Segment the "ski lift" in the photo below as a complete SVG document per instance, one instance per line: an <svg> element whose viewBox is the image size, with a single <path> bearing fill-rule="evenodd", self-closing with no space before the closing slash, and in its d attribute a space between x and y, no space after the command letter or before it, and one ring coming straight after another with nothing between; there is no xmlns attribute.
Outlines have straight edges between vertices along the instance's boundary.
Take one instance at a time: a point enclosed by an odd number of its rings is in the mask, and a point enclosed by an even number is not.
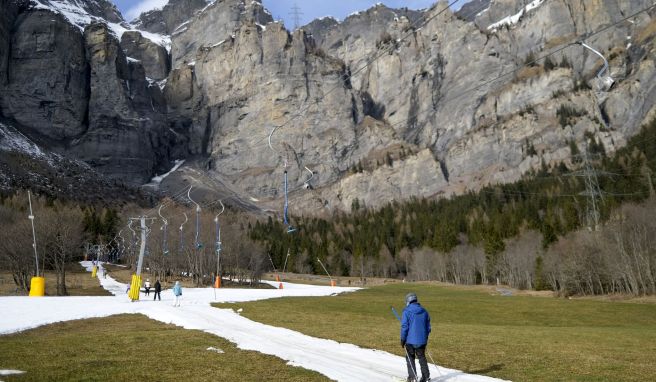
<svg viewBox="0 0 656 382"><path fill-rule="evenodd" d="M160 228L163 234L163 242L162 246L163 246L162 250L164 255L168 255L169 253L167 242L168 222L166 218L161 214L161 211L164 205L160 205L158 212L159 215L163 222L163 224Z"/></svg>
<svg viewBox="0 0 656 382"><path fill-rule="evenodd" d="M221 238L220 233L219 216L225 211L225 207L221 200L219 200L219 202L222 208L222 210L216 215L214 220L216 228L216 248L217 252L221 250Z"/></svg>
<svg viewBox="0 0 656 382"><path fill-rule="evenodd" d="M199 249L203 247L202 242L201 244L199 240L200 226L200 216L201 208L199 204L191 198L191 197L190 193L193 186L190 186L189 190L188 191L188 199L193 203L196 205L196 226L195 245L196 249Z"/></svg>
<svg viewBox="0 0 656 382"><path fill-rule="evenodd" d="M603 67L599 71L596 76L598 80L599 90L606 92L610 90L614 84L615 80L611 77L609 67L608 61L606 59L601 53L585 43L580 40L579 44L591 51L602 59L604 63Z"/></svg>
<svg viewBox="0 0 656 382"><path fill-rule="evenodd" d="M184 218L185 216L185 221L181 224L179 228L180 234L180 251L182 252L184 249L184 243L183 226L188 222L188 218L186 214L186 213L183 212Z"/></svg>
<svg viewBox="0 0 656 382"><path fill-rule="evenodd" d="M289 208L288 199L288 179L287 164L285 161L284 180L284 206L283 219L284 223L287 227L287 234L292 233L297 230L291 224L289 220L288 213L288 206Z"/></svg>
<svg viewBox="0 0 656 382"><path fill-rule="evenodd" d="M310 183L314 176L314 172L311 170L306 166L305 165L304 169L310 173L310 177L304 182L304 188L307 189L312 190L313 188L311 184L312 183Z"/></svg>
<svg viewBox="0 0 656 382"><path fill-rule="evenodd" d="M297 230L291 224L289 220L288 213L289 204L288 199L288 173L287 169L288 165L287 160L285 160L284 165L284 198L283 221L287 229L287 233L292 233ZM270 133L268 137L268 143L270 148L274 153L278 154L276 150L273 148L272 141L272 137L274 133L278 128L278 126L275 126Z"/></svg>

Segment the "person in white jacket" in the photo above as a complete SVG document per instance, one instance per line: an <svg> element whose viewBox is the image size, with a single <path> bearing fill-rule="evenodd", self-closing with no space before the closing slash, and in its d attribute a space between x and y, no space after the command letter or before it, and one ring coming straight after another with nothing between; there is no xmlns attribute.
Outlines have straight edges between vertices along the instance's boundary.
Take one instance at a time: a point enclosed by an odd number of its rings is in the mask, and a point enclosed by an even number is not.
<svg viewBox="0 0 656 382"><path fill-rule="evenodd" d="M149 292L151 287L151 284L149 279L147 279L144 285L145 291L145 295L148 296L149 296Z"/></svg>

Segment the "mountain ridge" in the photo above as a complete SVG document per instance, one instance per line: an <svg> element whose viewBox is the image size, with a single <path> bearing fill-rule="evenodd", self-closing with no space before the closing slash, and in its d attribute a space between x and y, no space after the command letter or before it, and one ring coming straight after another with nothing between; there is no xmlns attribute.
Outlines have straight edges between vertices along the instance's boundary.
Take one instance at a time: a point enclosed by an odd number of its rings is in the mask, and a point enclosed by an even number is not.
<svg viewBox="0 0 656 382"><path fill-rule="evenodd" d="M490 184L515 181L531 170L568 161L570 142L583 146L591 133L610 153L618 148L652 115L656 94L654 82L653 9L588 41L607 55L616 84L607 94L589 90L599 66L598 56L568 44L649 5L643 0L615 6L606 1L587 7L580 1L474 1L454 13L441 3L423 11L397 10L378 5L338 22L330 19L316 20L292 33L273 20L260 1L227 0L218 2L176 0L127 24L121 17L103 27L97 20L84 27L84 35L70 42L86 48L75 57L80 63L78 94L65 85L53 93L54 100L69 99L66 129L52 129L54 118L48 114L34 120L23 117L39 106L16 107L33 98L39 104L53 101L25 90L19 80L35 73L12 53L0 57L9 74L2 86L22 96L0 99L0 114L52 136L62 135L79 150L68 151L111 176L137 185L173 167L173 160L200 156L197 170L217 173L245 196L274 205L280 200L283 164L289 163L290 199L299 214L331 213L334 209L349 211L355 198L374 208L391 200L458 194ZM36 30L28 22L46 9L11 8L7 0L3 0L4 17L0 31L0 41L19 40L23 33ZM52 51L27 60L69 60L56 45ZM579 110L563 127L558 121L558 111L567 106ZM565 46L570 47L544 61L526 66L529 57L537 57ZM74 77L47 75L56 89ZM162 46L169 34L151 39L155 32L170 33L170 53ZM76 0L70 4L100 6L105 2ZM301 188L308 178L312 170L312 191ZM268 146L268 133L281 124L272 137L273 151ZM86 64L95 75L86 83ZM503 73L513 74L485 84ZM631 99L636 107L628 108L625 99ZM96 80L102 87L87 87ZM97 108L86 108L87 99Z"/></svg>

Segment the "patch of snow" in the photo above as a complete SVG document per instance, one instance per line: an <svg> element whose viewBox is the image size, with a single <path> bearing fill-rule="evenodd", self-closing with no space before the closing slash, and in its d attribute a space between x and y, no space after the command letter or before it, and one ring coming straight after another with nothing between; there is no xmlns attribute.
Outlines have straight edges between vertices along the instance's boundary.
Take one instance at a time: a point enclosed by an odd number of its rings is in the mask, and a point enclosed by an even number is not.
<svg viewBox="0 0 656 382"><path fill-rule="evenodd" d="M148 184L154 185L158 185L168 176L172 173L178 170L178 168L186 161L184 160L175 160L174 162L174 166L171 170L166 173L162 175L156 176L152 178L150 183Z"/></svg>
<svg viewBox="0 0 656 382"><path fill-rule="evenodd" d="M219 46L223 44L223 42L224 44L226 40L225 39L221 41L210 46L210 48L214 48Z"/></svg>
<svg viewBox="0 0 656 382"><path fill-rule="evenodd" d="M49 0L47 3L43 0L33 0L35 9L44 9L62 15L72 24L77 27L82 33L85 27L93 22L102 22L108 25L108 26L117 37L120 40L124 32L129 31L136 31L141 33L143 37L147 38L155 43L164 47L170 52L171 46L171 41L170 36L158 34L136 29L128 28L122 24L109 22L99 17L89 14L86 10L79 6L66 0Z"/></svg>
<svg viewBox="0 0 656 382"><path fill-rule="evenodd" d="M511 26L517 24L523 15L536 8L540 6L545 0L534 0L529 3L517 13L514 15L508 16L492 24L487 27L488 30L495 30L502 26L507 25Z"/></svg>
<svg viewBox="0 0 656 382"><path fill-rule="evenodd" d="M210 351L212 351L217 353L220 354L226 353L221 349L213 347L209 347L205 350Z"/></svg>
<svg viewBox="0 0 656 382"><path fill-rule="evenodd" d="M490 7L488 5L488 7L481 11L477 13L475 17L479 17L480 16L488 11Z"/></svg>
<svg viewBox="0 0 656 382"><path fill-rule="evenodd" d="M162 80L157 82L158 87L159 85L160 90L162 90L163 91L167 83L167 79L166 78Z"/></svg>
<svg viewBox="0 0 656 382"><path fill-rule="evenodd" d="M126 56L128 62L140 62L142 61L128 56Z"/></svg>
<svg viewBox="0 0 656 382"><path fill-rule="evenodd" d="M0 369L0 376L4 376L22 374L26 372L24 371L8 369Z"/></svg>
<svg viewBox="0 0 656 382"><path fill-rule="evenodd" d="M326 297L341 293L354 292L360 288L334 287L284 283L284 289L184 288L184 295L180 307L172 307L174 297L171 289L162 290L160 302L146 297L137 302L131 302L126 295L127 284L117 282L102 272L97 272L101 285L116 295L97 297L0 297L0 304L3 308L3 318L0 322L0 334L13 333L56 322L107 316L119 314L142 314L152 319L168 324L173 324L188 329L199 330L230 340L240 349L256 351L275 356L287 361L290 365L316 371L333 380L348 382L365 381L386 381L398 379L406 375L406 363L404 357L373 349L366 349L350 344L312 337L288 329L266 325L244 318L231 309L221 309L210 307L212 302L237 302L286 297ZM450 382L491 382L500 380L490 377L467 374L459 371L430 364L431 369ZM92 262L81 262L88 270Z"/></svg>
<svg viewBox="0 0 656 382"><path fill-rule="evenodd" d="M263 32L266 31L266 26L262 25L263 24L256 23L256 24Z"/></svg>
<svg viewBox="0 0 656 382"><path fill-rule="evenodd" d="M188 29L185 26L189 24L191 21L191 19L182 23L176 27L172 33L172 35L174 35L178 33L178 31L184 27L184 30Z"/></svg>
<svg viewBox="0 0 656 382"><path fill-rule="evenodd" d="M41 148L24 135L15 129L0 123L0 151L10 151L22 153L34 158L45 160L52 165L52 158L41 150Z"/></svg>
<svg viewBox="0 0 656 382"><path fill-rule="evenodd" d="M216 0L211 0L213 1L208 1L208 4L197 13L200 14L201 14L216 3Z"/></svg>
<svg viewBox="0 0 656 382"><path fill-rule="evenodd" d="M176 29L172 34L172 36L176 36L188 30L188 27L185 27L181 29Z"/></svg>

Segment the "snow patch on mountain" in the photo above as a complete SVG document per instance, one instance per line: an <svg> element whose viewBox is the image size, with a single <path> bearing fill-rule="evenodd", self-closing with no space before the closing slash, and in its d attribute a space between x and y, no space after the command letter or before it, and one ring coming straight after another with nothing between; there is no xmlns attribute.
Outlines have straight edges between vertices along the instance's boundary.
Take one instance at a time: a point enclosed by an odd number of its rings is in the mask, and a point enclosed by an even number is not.
<svg viewBox="0 0 656 382"><path fill-rule="evenodd" d="M172 173L178 170L181 165L184 164L185 160L175 160L173 168L165 174L156 176L152 178L150 183L147 185L154 185L154 186L158 185L168 176Z"/></svg>
<svg viewBox="0 0 656 382"><path fill-rule="evenodd" d="M511 26L517 24L525 14L534 9L540 6L546 0L534 0L528 4L517 13L513 15L504 18L488 26L487 30L491 30L493 31L505 25Z"/></svg>
<svg viewBox="0 0 656 382"><path fill-rule="evenodd" d="M124 32L129 31L136 31L142 34L146 38L163 47L170 51L171 47L171 41L170 36L158 34L132 28L125 22L121 24L110 22L100 17L92 15L82 7L73 2L66 0L33 0L34 9L44 9L62 15L71 23L83 31L85 27L93 22L103 22L111 29L119 40L120 40Z"/></svg>
<svg viewBox="0 0 656 382"><path fill-rule="evenodd" d="M34 158L46 160L51 164L51 160L50 156L43 152L41 148L21 133L14 129L4 124L0 123L0 151L8 151L22 153Z"/></svg>

